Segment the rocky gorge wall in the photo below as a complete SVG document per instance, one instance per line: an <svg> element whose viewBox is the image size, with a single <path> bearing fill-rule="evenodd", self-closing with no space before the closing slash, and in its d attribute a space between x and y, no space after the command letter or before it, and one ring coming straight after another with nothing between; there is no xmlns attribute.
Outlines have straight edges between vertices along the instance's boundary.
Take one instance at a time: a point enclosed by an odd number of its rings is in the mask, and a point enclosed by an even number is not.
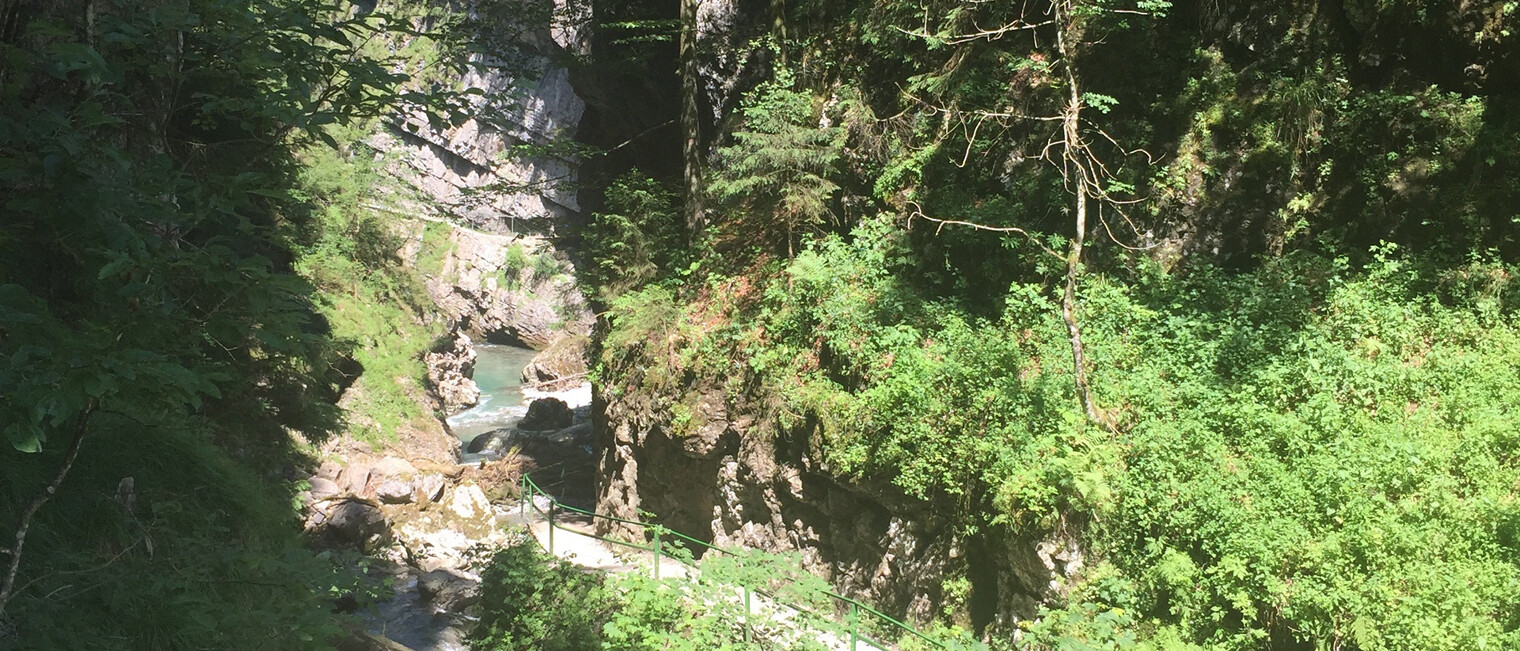
<svg viewBox="0 0 1520 651"><path fill-rule="evenodd" d="M733 398L721 389L692 388L682 400L694 405L684 432L679 434L660 398L622 386L600 388L593 408L600 478L597 490L597 511L630 520L646 513L673 529L720 546L740 546L776 552L798 551L809 570L829 580L841 593L861 598L888 612L922 622L941 617L985 629L1013 632L1017 622L1036 616L1040 607L1060 600L1083 567L1086 558L1072 536L1053 534L1038 538L1016 537L990 530L968 536L945 508L906 496L890 486L858 484L834 475L823 460L821 431L815 422L785 429L765 420L756 404L746 397ZM612 525L605 532L628 537L636 532L616 530Z"/></svg>
<svg viewBox="0 0 1520 651"><path fill-rule="evenodd" d="M534 380L546 386L568 376L584 376L583 342L593 320L559 236L582 217L579 203L581 155L572 143L587 106L570 82L572 61L588 52L589 5L571 0L518 3L476 2L463 9L471 43L468 68L460 77L433 80L462 90L468 102L463 120L449 127L435 126L422 113L396 114L366 140L389 176L397 181L384 198L391 211L411 216L399 227L405 243L399 257L421 272L438 317L448 322L451 336L426 356L431 388L449 414L474 404L478 391L471 379L475 343L500 343L558 352L535 366ZM432 77L425 57L413 72L420 80Z"/></svg>
<svg viewBox="0 0 1520 651"><path fill-rule="evenodd" d="M577 14L571 4L549 0L521 4L522 12L500 15L517 4L484 2L468 4L474 67L455 79L421 69L436 56L421 57L413 74L432 83L469 91L466 119L446 128L433 128L423 114L397 114L363 138L384 180L364 207L391 216L385 221L400 245L395 255L422 287L406 298L437 341L406 341L426 366L426 385L409 377L394 377L421 416L392 427L355 427L317 449L320 465L304 473L305 528L313 547L364 551L368 574L388 576L392 583L368 612L364 648L465 649L479 595L477 572L492 551L510 540L500 521L524 459L517 455L476 466L460 465L460 443L443 418L476 404L481 392L472 379L478 342L509 344L552 353L533 367L537 389L569 376L578 384L585 381L583 345L593 320L569 259L558 243L558 232L578 218L578 155L563 146L576 132L585 106L570 85L567 61L581 48ZM369 422L361 387L355 385L340 402L356 425ZM393 51L428 44L405 40L389 44Z"/></svg>
<svg viewBox="0 0 1520 651"><path fill-rule="evenodd" d="M989 530L969 536L949 509L909 497L890 485L863 485L835 475L824 460L821 427L812 421L784 428L761 406L768 401L759 390L735 392L723 379L672 369L663 370L682 379L677 388L650 389L633 377L668 362L657 355L637 354L631 365L605 365L592 409L598 465L597 512L625 519L650 519L715 545L799 553L808 570L829 580L839 592L866 600L887 612L921 622L944 618L981 629L1015 632L1018 621L1036 616L1041 606L1061 600L1085 564L1074 536L1054 534L1032 539ZM754 41L772 29L768 4L735 0L703 0L696 11L704 143L716 147L722 139L713 134L738 108L741 94L753 86L769 54ZM630 538L643 533L600 520L604 533ZM605 80L592 76L581 82L605 85ZM606 123L595 105L587 111ZM678 416L670 405L686 407ZM597 97L595 86L585 94Z"/></svg>
<svg viewBox="0 0 1520 651"><path fill-rule="evenodd" d="M809 423L783 429L765 417L756 396L735 395L691 377L680 401L695 405L688 424L678 425L665 405L674 398L623 387L622 377L610 377L598 389L592 413L597 461L595 508L606 515L639 520L646 512L669 527L717 545L799 552L808 569L830 580L840 592L867 600L886 611L923 621L947 616L962 623L1008 629L1062 595L1085 559L1069 537L1010 538L991 531L969 536L945 510L884 485L861 485L836 476L824 463L819 428ZM466 75L464 86L482 90L473 117L457 127L433 131L417 116L406 116L370 140L409 189L393 201L418 216L406 228L402 257L425 274L426 290L453 335L429 356L431 389L447 414L472 403L472 342L508 343L550 351L541 380L584 372L584 353L564 341L583 341L593 331L593 309L575 278L573 254L561 244L567 225L583 218L582 161L550 145L574 135L606 148L635 143L622 153L660 151L659 143L637 140L674 114L658 95L630 95L626 80L569 65L568 57L594 51L597 39L582 15L559 1L555 21L524 33L533 84L500 69ZM734 110L746 83L744 43L765 30L738 1L701 3L699 32L711 57L702 63L704 121L713 126ZM517 146L542 145L524 157Z"/></svg>
<svg viewBox="0 0 1520 651"><path fill-rule="evenodd" d="M550 234L581 214L577 196L580 155L562 146L575 135L586 106L570 82L569 60L586 52L586 5L568 0L545 0L526 3L471 3L467 11L473 46L467 71L460 77L433 80L456 87L468 100L463 121L448 127L435 126L420 112L395 115L366 142L384 155L389 173L410 187L396 191L393 200L418 214L493 233L527 233ZM419 79L433 78L430 59L423 59L412 72Z"/></svg>

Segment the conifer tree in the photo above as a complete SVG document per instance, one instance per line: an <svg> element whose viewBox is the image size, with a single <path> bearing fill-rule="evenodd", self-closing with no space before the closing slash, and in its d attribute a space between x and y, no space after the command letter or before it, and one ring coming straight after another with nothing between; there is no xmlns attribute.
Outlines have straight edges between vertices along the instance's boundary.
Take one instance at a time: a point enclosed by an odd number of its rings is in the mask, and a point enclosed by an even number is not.
<svg viewBox="0 0 1520 651"><path fill-rule="evenodd" d="M745 230L760 233L768 240L774 240L779 227L789 257L793 255L799 231L824 224L831 215L830 201L840 188L830 177L841 155L846 130L837 126L819 126L814 123L813 97L798 88L789 72L782 70L773 81L761 85L747 100L743 109L744 127L733 134L733 144L719 150L709 192L748 223Z"/></svg>

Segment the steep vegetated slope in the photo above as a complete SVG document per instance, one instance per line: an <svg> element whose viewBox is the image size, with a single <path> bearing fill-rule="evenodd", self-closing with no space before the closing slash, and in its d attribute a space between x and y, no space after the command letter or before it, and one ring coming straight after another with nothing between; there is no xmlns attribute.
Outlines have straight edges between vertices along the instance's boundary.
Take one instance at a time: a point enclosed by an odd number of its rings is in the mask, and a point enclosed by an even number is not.
<svg viewBox="0 0 1520 651"><path fill-rule="evenodd" d="M667 78L668 108L661 152L693 137L701 146L680 170L619 158L625 173L584 203L598 212L584 233L584 270L606 310L596 373L602 402L600 509L627 517L647 510L675 529L719 542L801 551L809 565L890 611L975 629L997 648L1502 649L1520 644L1520 469L1517 465L1516 199L1520 197L1520 40L1514 3L923 2L694 3L695 12L631 2L592 55L675 59L675 45L694 38L696 63ZM642 26L667 40L626 35Z"/></svg>
<svg viewBox="0 0 1520 651"><path fill-rule="evenodd" d="M346 621L333 614L333 597L367 592L344 565L300 546L298 497L315 444L345 431L378 446L415 427L443 434L427 394L421 355L444 333L418 271L402 264L407 232L377 209L374 187L386 160L363 142L378 121L403 115L445 126L468 105L458 89L417 80L414 68L426 67L438 78L463 76L466 47L439 27L459 17L441 7L357 6L313 0L237 3L191 0L184 2L0 2L0 204L0 420L8 443L0 448L0 647L29 649L138 648L331 648Z"/></svg>

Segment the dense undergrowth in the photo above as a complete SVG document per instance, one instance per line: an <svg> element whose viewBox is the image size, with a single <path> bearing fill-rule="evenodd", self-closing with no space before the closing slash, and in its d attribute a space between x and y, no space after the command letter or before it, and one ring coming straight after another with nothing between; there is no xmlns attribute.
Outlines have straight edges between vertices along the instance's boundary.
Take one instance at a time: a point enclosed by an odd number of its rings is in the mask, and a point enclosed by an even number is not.
<svg viewBox="0 0 1520 651"><path fill-rule="evenodd" d="M397 398L396 378L410 378L420 390L418 351L430 345L414 272L399 268L396 233L358 204L371 179L362 164L373 152L325 152L399 106L447 109L453 100L405 91L379 40L421 34L409 15L355 13L349 6L312 0L235 3L194 0L174 3L6 3L0 35L0 197L5 215L0 244L0 409L7 444L0 447L0 647L8 649L331 649L346 621L332 612L333 597L367 590L337 559L308 550L299 541L298 469L314 462L296 438L318 443L356 421L415 418L418 405ZM369 401L346 415L335 403L360 374Z"/></svg>
<svg viewBox="0 0 1520 651"><path fill-rule="evenodd" d="M533 540L526 540L496 553L483 575L483 615L474 635L474 648L495 651L574 651L594 649L633 651L648 649L697 650L720 649L735 651L770 647L747 643L729 593L720 587L676 578L657 580L636 572L618 575L590 573L575 565L548 555Z"/></svg>
<svg viewBox="0 0 1520 651"><path fill-rule="evenodd" d="M423 286L423 274L436 274L451 244L447 236L451 227L415 224L384 213L372 204L386 179L376 168L386 161L361 143L357 133L346 150L316 149L304 153L302 192L320 210L308 245L301 248L294 268L316 286L312 302L331 329L333 337L350 345L352 362L359 370L350 395L348 433L376 445L392 440L405 428L426 428L422 421L437 418L425 409L427 378L422 358L446 332L446 325L434 318L432 301ZM399 257L406 248L406 238L420 227L423 239L415 265Z"/></svg>
<svg viewBox="0 0 1520 651"><path fill-rule="evenodd" d="M639 651L657 649L676 651L818 651L829 648L825 640L849 640L848 628L836 620L825 581L802 570L798 555L739 550L737 555L709 554L698 563L679 547L667 547L667 553L686 556L685 561L701 570L693 577L652 578L640 571L612 574L595 573L547 554L530 538L496 552L482 575L482 621L472 636L473 648L494 651L577 651L599 649L606 651ZM868 618L860 622L860 632L880 640L896 639L892 631L878 630ZM972 642L948 639L951 650L980 648ZM910 651L922 649L911 640L902 647ZM793 610L784 616L774 615L779 607ZM751 590L749 604L744 601L743 587Z"/></svg>
<svg viewBox="0 0 1520 651"><path fill-rule="evenodd" d="M1513 595L1520 586L1520 469L1513 421L1520 409L1520 333L1510 266L1483 260L1455 267L1430 265L1385 246L1366 269L1351 270L1342 259L1305 252L1268 263L1255 273L1167 273L1142 260L1131 273L1093 276L1082 300L1098 398L1117 424L1117 432L1092 425L1073 398L1066 333L1048 293L1037 286L1014 285L998 320L980 319L943 304L928 306L884 269L902 239L879 227L828 240L759 276L709 277L683 307L667 288L647 288L615 300L601 369L611 391L668 397L661 406L677 434L695 426L681 401L695 389L688 378L727 377L731 399L763 405L772 419L760 427L776 433L811 419L822 424L828 462L840 476L891 483L908 494L953 510L969 534L991 536L1053 530L1080 531L1100 561L1085 572L1069 603L1031 627L1026 643L1064 648L1074 642L1125 649L1124 641L1247 649L1299 640L1347 640L1361 648L1506 649L1520 642Z"/></svg>
<svg viewBox="0 0 1520 651"><path fill-rule="evenodd" d="M631 174L612 184L589 232L622 239L589 251L607 318L596 374L607 397L647 403L677 437L701 430L699 402L724 394L731 409L757 416L746 436L818 436L829 471L866 489L904 494L954 518L964 536L994 541L1070 537L1089 554L1083 571L1043 597L1040 616L986 631L995 646L1041 649L1492 649L1520 647L1520 465L1516 237L1515 6L1400 3L983 2L866 0L792 5L750 24L746 91L717 126L703 188ZM680 214L701 198L709 227L683 233Z"/></svg>

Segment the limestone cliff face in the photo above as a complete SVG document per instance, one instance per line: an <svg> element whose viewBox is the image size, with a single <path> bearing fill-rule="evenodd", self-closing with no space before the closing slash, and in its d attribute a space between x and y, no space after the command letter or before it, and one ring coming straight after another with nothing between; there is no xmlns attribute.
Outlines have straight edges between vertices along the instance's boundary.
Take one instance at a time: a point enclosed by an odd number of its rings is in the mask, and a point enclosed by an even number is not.
<svg viewBox="0 0 1520 651"><path fill-rule="evenodd" d="M597 512L633 520L643 511L676 530L717 545L737 545L773 551L799 550L809 570L830 580L840 592L865 599L886 611L921 621L948 615L964 623L1012 632L1018 621L1036 616L1040 606L1061 599L1083 566L1084 556L1071 537L1052 535L1036 538L1010 537L1000 533L964 534L945 509L905 495L888 485L860 485L834 475L822 461L821 436L813 423L782 431L759 422L758 410L744 398L733 399L722 390L692 389L696 403L679 434L659 406L663 399L623 388L599 392L593 407L600 467ZM633 534L608 528L607 533Z"/></svg>
<svg viewBox="0 0 1520 651"><path fill-rule="evenodd" d="M435 222L418 225L412 235L412 244L404 254L415 260L427 276L426 287L442 315L455 324L455 329L477 342L507 343L544 350L561 337L588 334L593 316L574 278L574 271L565 255L544 237L534 235L494 234Z"/></svg>
<svg viewBox="0 0 1520 651"><path fill-rule="evenodd" d="M552 146L574 137L586 105L571 86L566 60L585 51L581 11L565 0L543 0L540 14L485 21L474 41L486 53L471 56L472 69L455 82L472 95L468 118L459 125L441 130L432 128L422 114L399 115L389 121L386 132L376 134L369 140L376 148L391 155L390 172L411 185L418 200L412 203L421 214L429 214L485 231L548 233L580 213L576 192L580 159L562 147ZM537 146L525 155L520 146Z"/></svg>
<svg viewBox="0 0 1520 651"><path fill-rule="evenodd" d="M390 207L421 219L405 227L408 244L400 254L424 272L428 293L465 341L508 343L545 349L566 332L586 334L591 318L566 255L557 246L555 235L581 214L577 196L580 159L571 146L586 106L570 83L569 59L586 51L587 4L570 0L541 0L512 6L468 3L472 67L461 77L432 81L465 89L469 102L463 122L448 128L433 128L422 114L397 114L368 139L398 183L386 200ZM435 389L459 385L448 403L468 405L468 370L443 371ZM419 79L428 80L434 72L414 70ZM472 355L467 342L455 357Z"/></svg>

